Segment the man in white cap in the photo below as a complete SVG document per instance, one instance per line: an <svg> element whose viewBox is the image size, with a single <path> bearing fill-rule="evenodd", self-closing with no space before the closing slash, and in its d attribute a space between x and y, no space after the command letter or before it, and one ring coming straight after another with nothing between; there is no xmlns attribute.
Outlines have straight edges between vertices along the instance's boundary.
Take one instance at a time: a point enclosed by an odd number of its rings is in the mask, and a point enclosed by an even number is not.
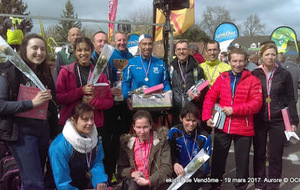
<svg viewBox="0 0 300 190"><path fill-rule="evenodd" d="M128 64L123 73L123 77L124 79L122 85L122 92L125 99L127 99L127 104L131 110L131 98L128 97L128 92L136 89L144 85L151 87L162 83L164 86L163 92L164 91L172 90L169 83L169 78L167 72L167 68L164 62L160 59L152 56L153 42L150 35L146 34L142 34L139 38L139 47L140 55L133 58L128 61Z"/></svg>

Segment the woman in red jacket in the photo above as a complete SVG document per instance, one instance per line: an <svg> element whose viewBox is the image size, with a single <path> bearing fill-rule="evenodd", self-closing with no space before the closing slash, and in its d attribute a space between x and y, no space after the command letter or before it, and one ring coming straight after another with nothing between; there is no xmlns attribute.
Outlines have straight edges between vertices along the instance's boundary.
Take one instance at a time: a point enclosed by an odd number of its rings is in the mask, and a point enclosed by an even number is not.
<svg viewBox="0 0 300 190"><path fill-rule="evenodd" d="M76 39L73 48L78 61L75 62L69 65L63 66L58 76L56 89L57 93L56 95L58 104L63 106L60 112L59 125L63 126L68 118L70 118L72 109L79 103L82 102L86 103L90 105L94 108L95 124L99 133L99 128L103 126L103 110L108 109L113 106L113 100L112 95L110 90L111 89L107 90L105 98L99 99L94 98L94 87L88 81L92 74L94 67L90 62L91 55L94 48L94 46L90 39L85 37L81 37ZM109 83L105 75L101 73L101 75L97 82L100 83Z"/></svg>
<svg viewBox="0 0 300 190"><path fill-rule="evenodd" d="M253 114L258 112L262 104L262 93L260 81L256 77L252 75L250 71L243 69L246 65L246 53L241 49L235 49L231 50L228 57L232 70L222 73L221 74L208 92L205 98L202 117L209 127L213 127L213 121L211 117L211 112L216 102L220 97L220 106L222 107L222 111L226 114L225 124L222 130L215 129L214 145L213 149L211 177L219 179L219 183L212 184L212 189L219 189L225 168L226 164L226 160L232 139L234 141L234 145L236 166L236 178L239 179L239 183L234 184L237 189L246 189L248 184L247 179L249 176L249 153L251 145L251 140L254 135Z"/></svg>

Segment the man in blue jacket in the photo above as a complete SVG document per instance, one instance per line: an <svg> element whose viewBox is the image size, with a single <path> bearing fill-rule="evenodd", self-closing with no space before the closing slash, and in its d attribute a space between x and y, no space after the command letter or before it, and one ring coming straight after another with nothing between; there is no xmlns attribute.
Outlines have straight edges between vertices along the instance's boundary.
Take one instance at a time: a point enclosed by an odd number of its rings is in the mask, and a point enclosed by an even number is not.
<svg viewBox="0 0 300 190"><path fill-rule="evenodd" d="M149 87L153 87L154 86L162 83L164 86L163 91L171 90L168 74L167 75L168 70L164 62L160 59L152 56L153 42L150 35L146 34L142 34L139 38L139 49L140 55L133 58L128 61L128 64L123 73L122 91L124 98L127 102L128 108L132 111L132 100L127 93L145 85ZM160 116L160 112L151 112L152 118L156 124Z"/></svg>
<svg viewBox="0 0 300 190"><path fill-rule="evenodd" d="M129 60L128 64L123 73L124 79L122 85L122 92L125 99L127 99L127 103L131 109L131 100L128 96L129 92L138 88L144 85L151 87L162 83L164 86L163 92L164 91L172 90L169 83L169 78L167 72L167 68L164 62L160 59L152 56L153 42L150 35L144 34L139 37L139 46L140 56L135 57Z"/></svg>
<svg viewBox="0 0 300 190"><path fill-rule="evenodd" d="M106 68L105 73L110 82L112 94L115 100L113 107L109 109L104 111L104 126L100 132L101 133L104 151L105 157L103 161L108 178L109 183L114 183L116 180L114 175L116 166L116 162L118 158L119 149L120 143L120 135L124 133L128 133L130 128L132 115L128 109L125 101L120 98L115 98L122 96L122 91L120 87L116 86L118 80L116 67L114 66L114 62L118 60L127 60L133 57L127 48L128 37L126 33L121 31L116 31L113 36L112 43L115 47L115 49L110 58Z"/></svg>

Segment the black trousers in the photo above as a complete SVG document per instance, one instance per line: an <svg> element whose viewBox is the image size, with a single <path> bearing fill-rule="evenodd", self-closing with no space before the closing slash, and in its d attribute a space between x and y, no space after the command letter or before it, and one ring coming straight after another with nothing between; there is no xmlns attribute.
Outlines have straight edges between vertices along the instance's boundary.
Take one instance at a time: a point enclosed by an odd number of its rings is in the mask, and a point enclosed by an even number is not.
<svg viewBox="0 0 300 190"><path fill-rule="evenodd" d="M255 183L255 188L268 189L279 189L280 183L268 183L264 182L266 175L266 156L267 136L269 136L269 168L268 179L280 179L282 171L282 160L285 138L284 131L285 127L283 122L260 122L255 125L254 149L254 159L253 163L254 173L254 178L260 178L259 182Z"/></svg>
<svg viewBox="0 0 300 190"><path fill-rule="evenodd" d="M246 189L248 185L247 180L249 176L249 153L252 141L252 137L237 135L233 135L225 133L219 130L215 130L214 144L213 146L212 163L211 178L219 179L219 183L212 183L211 186L216 187L221 185L223 178L223 174L225 173L226 161L231 144L232 140L234 141L234 147L236 167L236 180L234 184L236 189Z"/></svg>
<svg viewBox="0 0 300 190"><path fill-rule="evenodd" d="M116 104L110 109L104 111L104 125L102 128L98 128L98 132L102 139L102 142L105 156L103 162L105 169L106 172L108 176L108 180L110 181L112 176L115 172L116 164L118 158L120 146L120 136L125 133L128 133L131 125L132 119L132 112L129 110L124 102L122 102L116 105Z"/></svg>

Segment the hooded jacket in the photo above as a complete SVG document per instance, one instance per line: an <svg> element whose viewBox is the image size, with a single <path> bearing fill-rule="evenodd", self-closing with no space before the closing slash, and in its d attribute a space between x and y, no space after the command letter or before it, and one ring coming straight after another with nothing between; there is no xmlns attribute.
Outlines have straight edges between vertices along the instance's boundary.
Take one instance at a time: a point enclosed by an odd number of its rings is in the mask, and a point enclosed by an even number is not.
<svg viewBox="0 0 300 190"><path fill-rule="evenodd" d="M160 185L164 185L166 183L166 179L172 176L172 169L171 154L170 149L167 138L168 133L168 129L165 127L160 127L157 132L153 131L153 141L151 147L149 158L148 166L149 170L149 178L151 185L151 189L155 189L160 190ZM117 173L119 178L123 179L126 178L131 178L130 170L135 169L134 148L134 144L136 137L130 134L125 135L121 136L121 145L118 163Z"/></svg>
<svg viewBox="0 0 300 190"><path fill-rule="evenodd" d="M224 127L222 131L228 134L232 134L246 136L254 136L254 132L253 115L259 111L261 107L262 103L262 89L260 81L247 70L244 70L238 82L235 86L235 92L233 96L229 72L225 72L221 74L208 92L204 100L202 116L203 121L206 121L211 118L211 112L218 98L220 97L220 106L223 107L223 106L232 107L233 113L231 116L226 116Z"/></svg>
<svg viewBox="0 0 300 190"><path fill-rule="evenodd" d="M77 61L69 65L63 66L58 77L56 89L57 89L57 103L63 106L60 112L59 124L64 125L66 121L71 115L72 110L81 100L84 94L82 87L83 86L77 87L77 79L75 73L75 68ZM106 93L106 98L102 99L92 99L90 103L91 106L94 107L95 123L97 127L102 127L104 118L103 114L103 110L108 109L113 106L113 100L110 88ZM101 73L101 75L97 82L100 83L109 83L105 75ZM95 66L91 65L91 73L93 70Z"/></svg>

